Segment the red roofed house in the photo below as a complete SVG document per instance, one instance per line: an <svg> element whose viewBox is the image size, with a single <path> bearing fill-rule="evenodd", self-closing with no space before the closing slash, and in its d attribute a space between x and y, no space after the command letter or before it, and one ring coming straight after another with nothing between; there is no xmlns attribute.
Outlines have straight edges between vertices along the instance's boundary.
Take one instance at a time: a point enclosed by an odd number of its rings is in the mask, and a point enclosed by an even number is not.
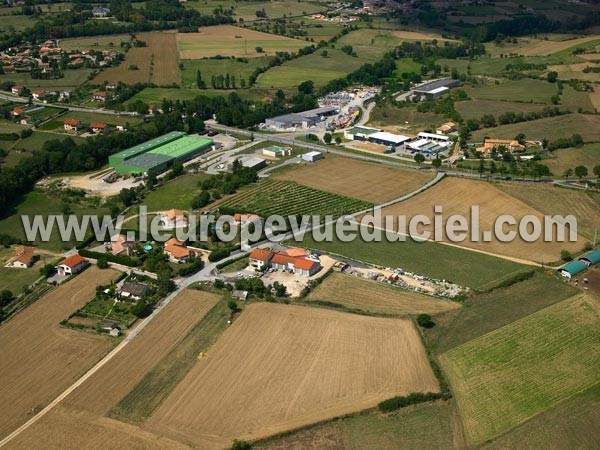
<svg viewBox="0 0 600 450"><path fill-rule="evenodd" d="M126 235L121 234L117 235L111 236L111 241L110 248L112 255L124 255L131 256L133 252L135 246L135 242L127 239Z"/></svg>
<svg viewBox="0 0 600 450"><path fill-rule="evenodd" d="M16 107L18 108L14 108L11 112L11 115L16 118L16 117L20 117L21 115L25 114L26 111L24 109L20 108Z"/></svg>
<svg viewBox="0 0 600 450"><path fill-rule="evenodd" d="M105 133L108 131L108 127L107 124L101 123L92 123L91 122L90 127L93 133Z"/></svg>
<svg viewBox="0 0 600 450"><path fill-rule="evenodd" d="M21 85L13 85L11 89L12 94L19 95L24 91L25 87Z"/></svg>
<svg viewBox="0 0 600 450"><path fill-rule="evenodd" d="M113 96L112 93L107 92L103 91L94 91L92 95L93 100L100 101L104 101L112 99Z"/></svg>
<svg viewBox="0 0 600 450"><path fill-rule="evenodd" d="M275 255L272 251L268 249L264 249L256 248L250 253L249 258L249 265L256 270L261 271L270 266L271 258Z"/></svg>
<svg viewBox="0 0 600 450"><path fill-rule="evenodd" d="M76 119L68 119L64 121L64 127L65 131L77 131L81 129L82 128L82 124L80 120Z"/></svg>
<svg viewBox="0 0 600 450"><path fill-rule="evenodd" d="M171 209L171 210L160 212L159 226L169 229L184 227L188 226L188 221L183 211L175 209Z"/></svg>
<svg viewBox="0 0 600 450"><path fill-rule="evenodd" d="M63 276L70 275L77 273L84 269L89 264L87 260L78 254L76 254L66 258L57 265L57 270L59 275Z"/></svg>
<svg viewBox="0 0 600 450"><path fill-rule="evenodd" d="M35 90L31 92L32 98L37 101L40 101L46 98L47 94L42 90Z"/></svg>
<svg viewBox="0 0 600 450"><path fill-rule="evenodd" d="M165 242L164 247L164 253L168 255L170 260L174 262L185 262L192 258L196 256L196 252L188 248L185 243L175 238L172 238Z"/></svg>
<svg viewBox="0 0 600 450"><path fill-rule="evenodd" d="M4 267L11 268L23 268L25 269L32 266L35 261L34 254L34 248L27 246L20 246L15 249L15 256L9 259Z"/></svg>

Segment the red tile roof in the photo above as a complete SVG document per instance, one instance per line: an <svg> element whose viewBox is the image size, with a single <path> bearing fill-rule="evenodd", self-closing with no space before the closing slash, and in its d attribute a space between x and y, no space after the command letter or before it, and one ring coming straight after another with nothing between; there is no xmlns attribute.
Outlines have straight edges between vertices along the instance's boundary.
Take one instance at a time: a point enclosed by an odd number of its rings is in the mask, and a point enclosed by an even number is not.
<svg viewBox="0 0 600 450"><path fill-rule="evenodd" d="M82 263L83 262L87 262L87 260L78 254L77 254L70 256L65 259L59 263L59 265L63 265L68 267L73 268Z"/></svg>
<svg viewBox="0 0 600 450"><path fill-rule="evenodd" d="M73 126L77 126L81 124L80 120L74 119L68 119L64 121L64 124L67 125Z"/></svg>
<svg viewBox="0 0 600 450"><path fill-rule="evenodd" d="M107 124L101 123L92 123L91 122L90 127L93 128L103 129L107 127Z"/></svg>
<svg viewBox="0 0 600 450"><path fill-rule="evenodd" d="M296 268L303 270L310 270L317 262L313 261L303 258L299 258L285 255L285 254L278 253L273 257L271 261L272 263L284 265L291 264Z"/></svg>
<svg viewBox="0 0 600 450"><path fill-rule="evenodd" d="M249 258L252 259L256 260L265 261L269 258L272 253L272 251L266 249L262 249L256 248L250 253Z"/></svg>

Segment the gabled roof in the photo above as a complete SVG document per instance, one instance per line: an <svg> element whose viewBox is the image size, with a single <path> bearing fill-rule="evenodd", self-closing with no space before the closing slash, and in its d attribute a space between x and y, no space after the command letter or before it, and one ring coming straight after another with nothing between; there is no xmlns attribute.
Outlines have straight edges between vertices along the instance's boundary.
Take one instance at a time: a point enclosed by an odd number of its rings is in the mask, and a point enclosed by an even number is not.
<svg viewBox="0 0 600 450"><path fill-rule="evenodd" d="M101 123L91 123L90 126L90 128L96 128L103 129L107 127L107 124Z"/></svg>
<svg viewBox="0 0 600 450"><path fill-rule="evenodd" d="M296 268L303 270L310 270L317 262L313 261L303 258L299 258L286 255L281 253L277 253L272 259L271 262L276 264L280 264L284 265L291 264Z"/></svg>
<svg viewBox="0 0 600 450"><path fill-rule="evenodd" d="M78 254L76 254L66 258L57 265L73 268L82 263L87 262L87 260Z"/></svg>
<svg viewBox="0 0 600 450"><path fill-rule="evenodd" d="M22 263L28 265L30 264L34 256L34 248L27 246L20 246L15 248L15 256L9 259L8 263L16 262L17 261Z"/></svg>
<svg viewBox="0 0 600 450"><path fill-rule="evenodd" d="M265 249L256 248L250 253L249 258L250 259L258 260L263 261L267 261L268 259L273 253L271 250Z"/></svg>
<svg viewBox="0 0 600 450"><path fill-rule="evenodd" d="M599 263L600 263L600 250L594 250L580 257L579 260L582 260L589 261L589 263L593 265Z"/></svg>
<svg viewBox="0 0 600 450"><path fill-rule="evenodd" d="M64 121L64 124L67 125L73 126L77 126L81 124L81 121L77 119L68 119Z"/></svg>

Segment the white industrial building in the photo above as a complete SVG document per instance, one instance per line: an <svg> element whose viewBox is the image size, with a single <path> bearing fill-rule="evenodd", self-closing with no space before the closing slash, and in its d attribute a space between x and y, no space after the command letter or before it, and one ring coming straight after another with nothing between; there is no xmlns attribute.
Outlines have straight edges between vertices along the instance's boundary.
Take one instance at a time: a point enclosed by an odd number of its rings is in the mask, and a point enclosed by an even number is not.
<svg viewBox="0 0 600 450"><path fill-rule="evenodd" d="M372 134L368 136L368 141L374 143L394 147L396 148L402 145L411 140L411 138L403 135L397 135L392 133L380 131Z"/></svg>
<svg viewBox="0 0 600 450"><path fill-rule="evenodd" d="M411 92L412 96L419 97L426 100L432 100L441 96L450 91L450 88L457 86L461 81L449 78L442 78L444 79L435 80L423 83L412 88Z"/></svg>
<svg viewBox="0 0 600 450"><path fill-rule="evenodd" d="M310 128L323 121L325 118L339 113L339 107L328 106L297 113L291 113L265 119L265 126L270 128L281 129L287 129L299 127L304 128Z"/></svg>
<svg viewBox="0 0 600 450"><path fill-rule="evenodd" d="M301 157L303 161L310 162L314 162L320 160L324 158L323 153L316 151L310 151L312 152L303 153Z"/></svg>
<svg viewBox="0 0 600 450"><path fill-rule="evenodd" d="M240 159L240 162L243 167L251 168L257 170L258 170L266 166L266 161L265 159L253 157L248 157L250 158L244 158Z"/></svg>
<svg viewBox="0 0 600 450"><path fill-rule="evenodd" d="M430 141L442 143L446 143L451 141L451 139L449 136L424 132L420 132L418 135L419 140L420 139L426 139Z"/></svg>

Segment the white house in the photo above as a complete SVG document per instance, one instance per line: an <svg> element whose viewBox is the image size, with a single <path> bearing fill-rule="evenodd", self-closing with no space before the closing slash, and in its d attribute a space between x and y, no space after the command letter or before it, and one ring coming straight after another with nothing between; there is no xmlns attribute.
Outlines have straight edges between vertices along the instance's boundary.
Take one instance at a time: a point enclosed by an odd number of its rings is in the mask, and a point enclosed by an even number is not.
<svg viewBox="0 0 600 450"><path fill-rule="evenodd" d="M79 272L85 268L89 263L87 260L78 254L76 254L66 258L57 265L57 270L59 275L63 276L72 275Z"/></svg>
<svg viewBox="0 0 600 450"><path fill-rule="evenodd" d="M5 267L10 268L19 268L26 269L32 266L35 261L34 255L34 251L33 247L25 246L20 246L15 249L15 256L9 259L5 265Z"/></svg>
<svg viewBox="0 0 600 450"><path fill-rule="evenodd" d="M168 229L180 228L188 226L188 220L183 211L176 209L172 209L170 210L161 212L159 218L159 226Z"/></svg>

